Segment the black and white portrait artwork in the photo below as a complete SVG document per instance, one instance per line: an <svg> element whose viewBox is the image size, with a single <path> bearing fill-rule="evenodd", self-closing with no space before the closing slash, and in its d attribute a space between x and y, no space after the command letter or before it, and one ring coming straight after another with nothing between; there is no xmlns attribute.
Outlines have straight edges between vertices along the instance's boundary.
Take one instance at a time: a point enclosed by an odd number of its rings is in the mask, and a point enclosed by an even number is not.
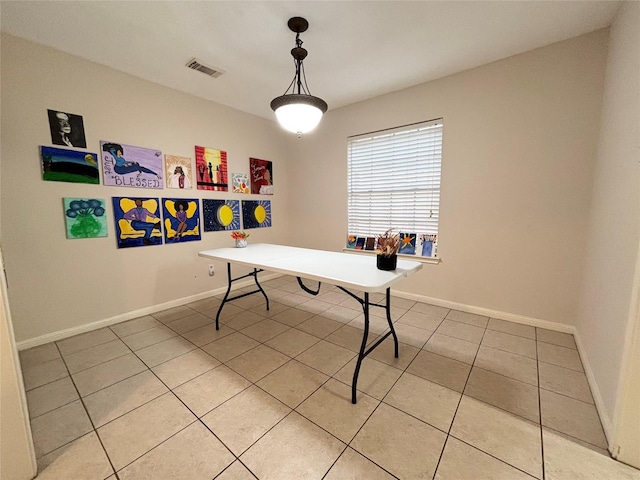
<svg viewBox="0 0 640 480"><path fill-rule="evenodd" d="M82 116L55 110L48 109L48 113L52 144L73 147L86 148L86 141Z"/></svg>

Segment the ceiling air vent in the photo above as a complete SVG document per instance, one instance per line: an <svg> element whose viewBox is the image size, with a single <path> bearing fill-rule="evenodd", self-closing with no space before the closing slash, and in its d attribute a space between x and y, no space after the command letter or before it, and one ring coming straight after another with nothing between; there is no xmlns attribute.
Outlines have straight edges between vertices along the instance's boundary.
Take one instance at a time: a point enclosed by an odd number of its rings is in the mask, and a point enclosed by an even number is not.
<svg viewBox="0 0 640 480"><path fill-rule="evenodd" d="M203 62L195 58L194 58L188 62L187 62L186 66L191 69L201 72L214 78L217 78L222 75L224 71L215 67L205 65Z"/></svg>

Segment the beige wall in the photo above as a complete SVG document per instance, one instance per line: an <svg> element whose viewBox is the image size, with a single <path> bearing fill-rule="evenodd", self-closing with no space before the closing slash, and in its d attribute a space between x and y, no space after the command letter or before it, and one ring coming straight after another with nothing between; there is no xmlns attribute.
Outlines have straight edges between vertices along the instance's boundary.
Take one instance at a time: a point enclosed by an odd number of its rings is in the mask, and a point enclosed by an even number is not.
<svg viewBox="0 0 640 480"><path fill-rule="evenodd" d="M636 320L638 306L632 302L634 277L640 274L636 269L640 234L640 3L627 1L619 11L611 27L602 115L592 199L593 206L589 220L587 238L589 251L598 251L600 255L589 255L585 259L577 329L592 372L597 394L601 396L601 414L606 428L610 426L618 406L618 389L626 336L632 333L629 323Z"/></svg>
<svg viewBox="0 0 640 480"><path fill-rule="evenodd" d="M607 30L602 30L434 81L329 112L317 131L302 142L293 142L290 168L291 228L298 230L298 243L331 250L343 248L346 234L346 140L348 136L440 117L444 117L444 132L439 250L443 263L425 266L421 272L400 284L399 290L451 302L570 325L575 325L583 260L586 255L602 254L601 250L587 252L585 243L598 132L606 55Z"/></svg>
<svg viewBox="0 0 640 480"><path fill-rule="evenodd" d="M18 342L93 323L223 286L225 274L208 277L206 260L196 257L199 250L233 245L226 232L205 232L201 242L117 250L112 219L111 197L136 195L250 199L262 197L216 192L138 189L42 181L38 146L51 144L46 109L58 109L83 115L89 151L98 152L100 139L159 149L164 153L194 157L194 144L227 150L230 172L247 172L250 156L273 160L275 193L272 198L273 228L253 230L251 240L282 243L287 239L287 165L285 138L275 123L184 94L12 36L3 35L1 56L2 88L1 132L2 136L1 236L9 285L9 298ZM62 197L98 197L107 200L109 238L81 240L66 240Z"/></svg>

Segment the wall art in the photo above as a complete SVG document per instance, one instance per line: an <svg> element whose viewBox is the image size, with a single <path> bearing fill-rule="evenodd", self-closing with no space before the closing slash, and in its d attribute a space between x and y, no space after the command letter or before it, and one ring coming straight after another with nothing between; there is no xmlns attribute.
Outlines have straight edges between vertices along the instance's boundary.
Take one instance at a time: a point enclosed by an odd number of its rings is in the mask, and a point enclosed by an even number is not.
<svg viewBox="0 0 640 480"><path fill-rule="evenodd" d="M251 191L252 194L273 195L273 179L272 162L270 161L250 158Z"/></svg>
<svg viewBox="0 0 640 480"><path fill-rule="evenodd" d="M62 149L53 147L41 146L41 162L42 166L43 180L52 181L58 181L80 183L99 184L99 167L97 154L88 152L68 149Z"/></svg>
<svg viewBox="0 0 640 480"><path fill-rule="evenodd" d="M237 193L248 194L250 193L249 184L249 175L244 173L232 173L232 181L233 193Z"/></svg>
<svg viewBox="0 0 640 480"><path fill-rule="evenodd" d="M199 203L199 199L169 198L163 198L162 203L165 237L165 243L170 243L201 240Z"/></svg>
<svg viewBox="0 0 640 480"><path fill-rule="evenodd" d="M124 248L145 246L162 244L162 224L159 209L160 203L157 198L125 197L112 197L117 242L118 248Z"/></svg>
<svg viewBox="0 0 640 480"><path fill-rule="evenodd" d="M267 200L260 200L256 201L252 200L243 200L242 205L243 229L271 227L272 223L271 206L271 202Z"/></svg>
<svg viewBox="0 0 640 480"><path fill-rule="evenodd" d="M422 245L421 252L421 256L428 257L437 257L437 235L421 235L420 238Z"/></svg>
<svg viewBox="0 0 640 480"><path fill-rule="evenodd" d="M52 143L56 145L60 145L72 147L86 148L86 141L83 121L83 117L79 115L49 109L48 114Z"/></svg>
<svg viewBox="0 0 640 480"><path fill-rule="evenodd" d="M105 200L94 198L85 199L79 198L70 198L64 197L63 203L65 215L66 235L68 239L107 237L107 226L105 206Z"/></svg>
<svg viewBox="0 0 640 480"><path fill-rule="evenodd" d="M195 170L197 188L201 190L228 191L227 152L200 146L195 146L196 166L196 172Z"/></svg>
<svg viewBox="0 0 640 480"><path fill-rule="evenodd" d="M166 184L167 188L182 189L192 189L193 182L191 158L172 155L165 155L165 169L167 182Z"/></svg>
<svg viewBox="0 0 640 480"><path fill-rule="evenodd" d="M205 232L229 230L240 230L240 202L236 200L208 199L203 199L203 212L204 230Z"/></svg>
<svg viewBox="0 0 640 480"><path fill-rule="evenodd" d="M397 253L401 254L414 255L416 250L417 234L413 233L399 233L400 247Z"/></svg>
<svg viewBox="0 0 640 480"><path fill-rule="evenodd" d="M101 141L103 172L103 185L143 188L162 189L162 153L157 150L111 142Z"/></svg>

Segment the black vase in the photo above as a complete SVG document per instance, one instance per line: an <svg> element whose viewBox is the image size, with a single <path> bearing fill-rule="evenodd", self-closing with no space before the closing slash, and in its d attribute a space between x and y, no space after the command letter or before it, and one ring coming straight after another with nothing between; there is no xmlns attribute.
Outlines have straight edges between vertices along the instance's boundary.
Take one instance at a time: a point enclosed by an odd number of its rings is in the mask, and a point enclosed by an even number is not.
<svg viewBox="0 0 640 480"><path fill-rule="evenodd" d="M390 271L395 270L397 265L397 255L386 256L378 254L377 257L377 268L381 270Z"/></svg>

